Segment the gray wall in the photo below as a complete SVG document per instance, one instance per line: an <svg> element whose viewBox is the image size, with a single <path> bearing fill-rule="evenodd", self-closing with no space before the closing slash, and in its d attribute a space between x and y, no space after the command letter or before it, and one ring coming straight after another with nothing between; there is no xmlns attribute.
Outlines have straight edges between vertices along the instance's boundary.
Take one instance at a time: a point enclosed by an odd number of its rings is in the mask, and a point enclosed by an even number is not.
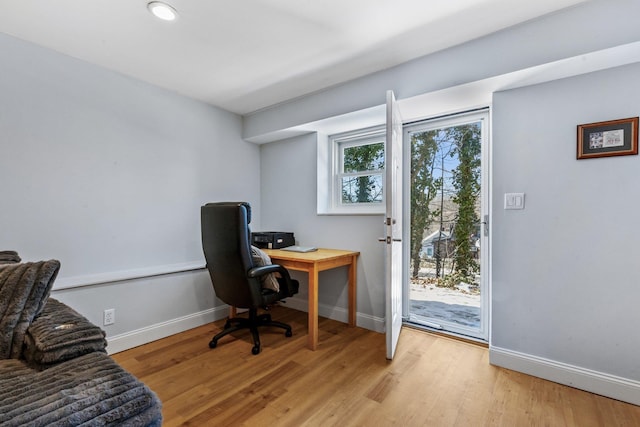
<svg viewBox="0 0 640 427"><path fill-rule="evenodd" d="M637 23L637 18L640 14L640 3L636 0L592 0L586 3L500 31L496 33L348 82L311 95L299 98L246 116L243 127L243 136L257 141L271 138L283 130L303 124L384 104L386 90L392 89L399 100L426 93L488 78L567 58L640 40L640 27Z"/></svg>
<svg viewBox="0 0 640 427"><path fill-rule="evenodd" d="M0 35L0 181L3 185L0 213L0 248L17 250L24 260L60 259L62 266L58 281L82 284L83 280L97 276L108 277L142 269L149 271L186 263L204 263L200 241L199 207L207 201L239 199L247 200L255 206L258 226L260 197L260 148L241 139L241 117L213 107L4 35ZM191 318L204 310L210 315L215 304L207 275L202 270L56 291L54 296L73 303L74 307L98 324L102 324L102 310L116 308L116 324L105 328L111 337L162 323Z"/></svg>
<svg viewBox="0 0 640 427"><path fill-rule="evenodd" d="M636 355L640 354L640 343L637 339L639 289L636 263L640 256L640 231L636 225L636 214L639 208L637 181L640 158L636 156L576 160L576 125L640 115L640 63L545 84L495 94L493 105L493 279L492 346L638 381L640 377L640 368ZM526 192L526 205L523 211L503 211L504 192Z"/></svg>
<svg viewBox="0 0 640 427"><path fill-rule="evenodd" d="M353 250L361 252L358 262L357 299L358 324L379 330L384 313L384 271L383 267L384 245L376 240L384 233L382 215L330 216L320 216L316 215L317 201L316 194L317 182L317 141L315 133L261 146L261 167L262 223L265 230L293 231L298 242L303 245ZM320 288L319 296L320 314L343 319L347 309L347 272L345 268L320 272L319 284ZM306 310L307 286L307 276L293 272L294 276L300 281L302 290L297 299L304 301L299 307ZM326 312L337 308L337 313Z"/></svg>

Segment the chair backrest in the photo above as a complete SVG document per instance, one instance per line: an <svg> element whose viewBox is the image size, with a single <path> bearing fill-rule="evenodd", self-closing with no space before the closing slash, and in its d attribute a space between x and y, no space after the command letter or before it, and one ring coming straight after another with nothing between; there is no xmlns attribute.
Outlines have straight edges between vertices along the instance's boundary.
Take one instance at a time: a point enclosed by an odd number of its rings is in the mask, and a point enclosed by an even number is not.
<svg viewBox="0 0 640 427"><path fill-rule="evenodd" d="M224 302L233 306L241 308L259 307L263 304L262 300L261 285L258 279L247 277L247 271L254 266L251 254L249 224L251 217L250 204L243 202L221 202L219 203L209 203L201 207L201 222L202 244L208 270L212 281L216 296Z"/></svg>

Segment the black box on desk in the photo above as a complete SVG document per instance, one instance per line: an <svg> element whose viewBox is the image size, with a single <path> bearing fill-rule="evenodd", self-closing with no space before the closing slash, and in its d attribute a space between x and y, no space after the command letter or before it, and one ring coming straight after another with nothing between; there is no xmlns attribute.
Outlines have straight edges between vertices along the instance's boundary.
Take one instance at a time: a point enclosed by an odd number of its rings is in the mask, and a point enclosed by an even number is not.
<svg viewBox="0 0 640 427"><path fill-rule="evenodd" d="M295 245L294 233L290 232L274 232L253 232L251 238L251 244L262 249L277 249Z"/></svg>

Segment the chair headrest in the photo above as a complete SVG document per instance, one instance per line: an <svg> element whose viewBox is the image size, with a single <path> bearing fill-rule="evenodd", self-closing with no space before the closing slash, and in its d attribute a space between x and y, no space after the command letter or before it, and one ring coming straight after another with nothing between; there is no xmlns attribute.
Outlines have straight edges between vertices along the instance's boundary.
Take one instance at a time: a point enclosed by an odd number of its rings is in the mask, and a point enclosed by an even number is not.
<svg viewBox="0 0 640 427"><path fill-rule="evenodd" d="M249 203L247 202L211 202L213 203L208 203L204 205L207 206L244 206L246 210L247 214L247 223L248 225L251 221L251 207Z"/></svg>

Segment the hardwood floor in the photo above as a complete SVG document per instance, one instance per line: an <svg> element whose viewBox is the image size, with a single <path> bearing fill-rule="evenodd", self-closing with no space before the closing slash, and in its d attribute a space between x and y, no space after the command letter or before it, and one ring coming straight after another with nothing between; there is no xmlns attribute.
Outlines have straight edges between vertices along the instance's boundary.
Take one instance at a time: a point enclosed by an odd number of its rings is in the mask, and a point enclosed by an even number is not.
<svg viewBox="0 0 640 427"><path fill-rule="evenodd" d="M207 342L223 327L223 320L114 355L115 360L154 390L163 402L164 425L221 426L578 426L640 426L640 407L624 403L490 365L486 348L409 328L403 328L394 362L385 360L384 335L323 318L319 321L320 347L314 352L306 348L306 313L280 307L272 310L274 319L292 324L294 336L286 339L282 330L261 330L262 352L256 356L251 354L250 334L246 331L222 339L216 349L210 350Z"/></svg>

